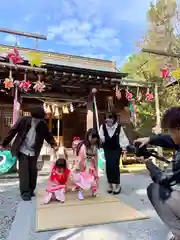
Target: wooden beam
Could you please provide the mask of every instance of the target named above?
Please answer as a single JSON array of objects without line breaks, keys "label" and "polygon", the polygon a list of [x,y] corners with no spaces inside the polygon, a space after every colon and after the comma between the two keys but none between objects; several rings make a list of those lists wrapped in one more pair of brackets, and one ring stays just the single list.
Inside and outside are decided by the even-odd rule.
[{"label": "wooden beam", "polygon": [[159,50],[146,49],[144,48],[140,51],[144,52],[157,55],[161,56],[170,57],[176,58],[180,58],[180,54],[176,54],[171,52],[157,51]]},{"label": "wooden beam", "polygon": [[81,97],[78,95],[70,94],[72,95],[68,94],[56,93],[45,92],[43,93],[22,93],[21,96],[23,98],[29,98],[46,99],[59,101],[63,100],[61,101],[76,101],[82,102],[86,101],[84,99],[88,96],[86,95],[82,96],[82,93],[81,96],[83,97]]},{"label": "wooden beam", "polygon": [[38,72],[47,72],[47,69],[43,68],[36,67],[32,67],[23,65],[16,64],[16,65],[14,64],[2,62],[0,62],[0,66],[4,67],[5,69],[5,67],[17,69],[21,69],[26,70]]},{"label": "wooden beam", "polygon": [[31,38],[39,39],[43,40],[47,40],[47,37],[46,36],[34,33],[23,32],[12,30],[5,28],[0,28],[0,32],[7,33],[9,34],[21,36]]}]

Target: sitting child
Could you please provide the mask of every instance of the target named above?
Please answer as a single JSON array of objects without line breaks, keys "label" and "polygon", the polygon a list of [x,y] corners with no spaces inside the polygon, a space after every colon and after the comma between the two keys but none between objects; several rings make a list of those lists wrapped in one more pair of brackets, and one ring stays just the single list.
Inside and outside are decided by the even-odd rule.
[{"label": "sitting child", "polygon": [[48,186],[49,186],[46,190],[47,194],[45,198],[44,203],[45,204],[49,203],[54,196],[59,202],[64,203],[65,199],[65,193],[67,189],[67,183],[69,178],[70,172],[71,171],[67,168],[67,164],[65,158],[59,158],[53,166],[51,172],[48,182]]}]

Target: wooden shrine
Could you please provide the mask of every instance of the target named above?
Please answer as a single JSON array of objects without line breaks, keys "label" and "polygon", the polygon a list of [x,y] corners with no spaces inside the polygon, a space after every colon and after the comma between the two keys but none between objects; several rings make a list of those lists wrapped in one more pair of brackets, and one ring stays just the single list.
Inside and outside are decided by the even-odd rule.
[{"label": "wooden shrine", "polygon": [[[79,57],[72,56],[43,52],[45,63],[44,61],[41,68],[31,68],[25,57],[23,63],[14,65],[10,63],[8,59],[1,53],[2,58],[0,61],[0,77],[1,81],[0,85],[1,91],[1,110],[1,128],[5,129],[5,127],[13,123],[13,105],[14,89],[8,90],[4,88],[4,79],[8,77],[11,70],[12,79],[21,81],[25,79],[25,78],[31,82],[35,82],[39,79],[44,82],[46,86],[45,91],[41,92],[27,91],[29,92],[19,92],[18,97],[18,109],[21,110],[21,114],[27,114],[29,105],[47,104],[51,109],[48,114],[48,120],[49,128],[58,139],[56,140],[63,142],[66,147],[71,147],[73,136],[78,136],[82,139],[87,129],[93,126],[93,114],[91,94],[92,87],[97,89],[96,97],[100,123],[103,122],[104,116],[108,109],[109,101],[116,108],[119,115],[122,115],[121,120],[122,121],[131,123],[128,113],[124,109],[125,106],[123,102],[117,102],[115,99],[115,87],[127,74],[116,72],[115,66],[114,62],[89,58]],[[71,59],[69,65],[47,63],[48,55],[51,59],[48,61],[52,63],[52,58],[62,63],[63,59]],[[68,113],[63,113],[62,106],[68,106],[70,103],[73,107],[73,111]],[[31,51],[31,49],[27,49],[17,48],[21,56],[25,56],[25,52]],[[0,46],[0,49],[4,48],[6,54],[11,51],[14,47]],[[53,112],[53,108],[58,108],[58,113]],[[2,131],[1,139],[4,135],[4,131]],[[74,61],[74,66],[72,66],[72,58]],[[9,106],[8,113],[7,112],[7,106]],[[16,114],[20,116],[20,111]],[[78,61],[78,67],[75,67]],[[40,51],[33,50],[33,51],[40,52]],[[95,68],[97,64],[97,71]]]}]

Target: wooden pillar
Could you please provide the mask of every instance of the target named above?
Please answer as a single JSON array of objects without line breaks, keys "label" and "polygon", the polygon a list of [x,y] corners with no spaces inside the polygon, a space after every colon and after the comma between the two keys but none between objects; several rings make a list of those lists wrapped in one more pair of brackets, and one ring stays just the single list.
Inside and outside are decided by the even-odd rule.
[{"label": "wooden pillar", "polygon": [[15,124],[17,120],[20,116],[20,105],[21,107],[20,101],[20,97],[18,92],[18,88],[16,87],[15,86],[14,97],[13,112],[13,124]]},{"label": "wooden pillar", "polygon": [[52,114],[50,114],[49,117],[49,125],[48,123],[49,127],[49,131],[52,132]]},{"label": "wooden pillar", "polygon": [[161,127],[160,114],[159,97],[158,90],[158,86],[159,85],[155,84],[155,88],[154,93],[155,97],[155,101],[156,115],[156,125],[158,133],[162,132],[161,131]]},{"label": "wooden pillar", "polygon": [[58,144],[60,147],[60,116],[58,116],[57,121],[57,138]]},{"label": "wooden pillar", "polygon": [[[161,133],[161,124],[160,113],[159,98],[158,90],[158,86],[156,83],[155,86],[154,93],[155,97],[155,101],[156,117],[156,134]],[[158,154],[162,156],[163,154],[162,148],[161,147],[157,147],[157,150]],[[160,161],[158,161],[158,164],[160,168],[163,168],[164,164]]]},{"label": "wooden pillar", "polygon": [[90,100],[87,104],[87,109],[86,124],[86,128],[87,132],[90,128],[93,128],[93,121],[94,123],[93,119],[94,120],[93,114],[94,116],[93,111],[93,102],[91,101]]}]

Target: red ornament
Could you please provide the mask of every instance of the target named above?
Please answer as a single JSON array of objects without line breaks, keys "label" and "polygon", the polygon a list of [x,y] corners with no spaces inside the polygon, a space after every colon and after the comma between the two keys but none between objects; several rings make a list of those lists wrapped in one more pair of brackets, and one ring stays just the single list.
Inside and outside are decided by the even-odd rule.
[{"label": "red ornament", "polygon": [[9,53],[7,56],[10,62],[10,63],[15,64],[22,63],[24,61],[22,57],[20,57],[19,52],[15,47],[13,50],[13,53]]},{"label": "red ornament", "polygon": [[133,94],[131,92],[127,91],[126,96],[126,97],[130,102],[133,98]]},{"label": "red ornament", "polygon": [[153,94],[149,93],[146,93],[145,96],[147,101],[152,101],[153,99]]},{"label": "red ornament", "polygon": [[165,81],[169,75],[169,70],[167,69],[160,69],[162,76],[162,77]]},{"label": "red ornament", "polygon": [[26,92],[30,90],[31,84],[29,80],[27,81],[24,80],[20,82],[19,87],[20,91],[22,91]]}]

